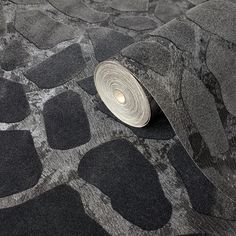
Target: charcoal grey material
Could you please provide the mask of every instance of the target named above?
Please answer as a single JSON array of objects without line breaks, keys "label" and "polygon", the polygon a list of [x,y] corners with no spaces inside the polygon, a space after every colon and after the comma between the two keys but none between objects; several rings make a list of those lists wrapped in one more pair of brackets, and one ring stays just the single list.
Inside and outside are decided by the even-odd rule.
[{"label": "charcoal grey material", "polygon": [[92,28],[88,29],[88,33],[94,47],[95,52],[95,56],[98,61],[102,61],[109,58],[117,53],[123,48],[134,42],[134,40],[129,36],[123,34],[117,31],[102,27],[103,28]]},{"label": "charcoal grey material", "polygon": [[236,43],[236,34],[235,30],[236,20],[235,16],[236,14],[236,5],[233,3],[227,0],[211,0],[199,5],[186,13],[187,17],[204,29],[211,32],[211,33],[216,34],[225,39],[231,42]]},{"label": "charcoal grey material", "polygon": [[25,50],[20,42],[16,40],[14,40],[1,52],[0,61],[1,68],[7,71],[10,71],[15,69],[16,67],[21,66],[25,66],[26,64],[29,60],[29,53]]},{"label": "charcoal grey material", "polygon": [[88,217],[85,212],[82,203],[79,193],[74,190],[70,187],[65,185],[61,185],[49,191],[34,199],[15,207],[0,210],[0,218],[2,223],[0,227],[0,231],[5,235],[66,235],[101,236],[108,236],[109,234],[93,220]]},{"label": "charcoal grey material", "polygon": [[32,4],[32,5],[46,3],[46,0],[13,0],[11,1],[17,4],[21,4],[23,5]]},{"label": "charcoal grey material", "polygon": [[[0,0],[0,57],[5,58],[0,67],[0,183],[0,235],[43,235],[72,236],[76,235],[149,236],[205,235],[218,236],[236,236],[235,151],[236,144],[235,91],[235,0],[60,0]],[[100,100],[93,81],[95,66],[106,59],[114,59],[129,69],[160,107],[148,126],[141,128],[132,128],[116,118]],[[13,42],[17,42],[13,50],[6,49]],[[158,45],[154,49],[146,45]],[[129,52],[126,57],[123,51]]]},{"label": "charcoal grey material", "polygon": [[60,53],[55,54],[46,60],[31,68],[25,72],[25,76],[30,80],[36,84],[40,88],[52,88],[61,85],[74,78],[81,73],[85,66],[85,64],[80,45],[78,44],[73,44],[68,47],[59,52]]},{"label": "charcoal grey material", "polygon": [[147,11],[148,9],[149,4],[149,0],[135,0],[131,1],[123,0],[112,0],[111,5],[111,7],[117,10],[122,11],[133,11],[138,12]]},{"label": "charcoal grey material", "polygon": [[0,131],[0,197],[3,197],[26,190],[36,185],[41,175],[42,170],[42,166],[37,153],[35,149],[32,137],[29,131],[22,130],[20,131]]},{"label": "charcoal grey material", "polygon": [[0,35],[3,35],[5,33],[6,27],[6,23],[3,9],[2,4],[1,2],[0,5]]},{"label": "charcoal grey material", "polygon": [[[138,137],[148,139],[167,140],[173,138],[175,135],[175,133],[169,122],[166,117],[162,114],[159,114],[154,117],[156,118],[152,120],[150,124],[146,126],[141,129],[139,128],[131,127],[125,124],[124,125],[130,128]],[[114,119],[119,122],[122,122],[116,118],[99,98],[96,101],[96,109],[97,109],[106,114]]]},{"label": "charcoal grey material", "polygon": [[139,16],[130,16],[126,17],[119,17],[114,20],[114,24],[121,27],[129,29],[138,31],[154,29],[162,23],[157,24],[154,20],[151,19],[151,18]]},{"label": "charcoal grey material", "polygon": [[60,94],[52,99],[47,101],[44,106],[43,115],[44,115],[45,125],[47,136],[48,141],[50,146],[55,149],[62,149],[60,150],[70,149],[78,146],[84,144],[89,141],[91,136],[87,116],[84,110],[79,94],[69,91]]},{"label": "charcoal grey material", "polygon": [[30,10],[28,11],[21,11],[17,12],[15,20],[15,26],[16,30],[31,42],[41,49],[47,49],[53,47],[62,42],[74,38],[74,30],[69,26],[67,26],[52,19],[42,12],[38,10]]},{"label": "charcoal grey material", "polygon": [[30,113],[30,107],[27,100],[23,86],[21,84],[17,83],[1,78],[0,79],[0,111],[1,109],[0,116],[0,122],[11,123],[18,122],[22,120],[27,117]]},{"label": "charcoal grey material", "polygon": [[97,11],[92,8],[88,6],[81,0],[49,0],[49,3],[56,8],[65,14],[72,17],[81,19],[82,20],[91,23],[101,22],[107,19],[108,18],[108,14],[106,13]]},{"label": "charcoal grey material", "polygon": [[121,54],[126,57],[134,60],[144,65],[149,67],[156,72],[162,75],[165,75],[168,71],[169,68],[171,64],[171,60],[170,53],[168,50],[158,43],[153,41],[149,42],[144,42],[140,41],[142,42],[135,43],[131,45],[123,50],[122,50]]},{"label": "charcoal grey material", "polygon": [[186,0],[158,0],[156,6],[155,11],[154,13],[157,18],[166,23],[167,22],[179,16],[180,16],[186,11],[194,6],[192,3]]},{"label": "charcoal grey material", "polygon": [[80,177],[94,185],[107,195],[111,200],[112,207],[117,211],[125,218],[136,225],[146,230],[154,230],[160,228],[166,224],[169,220],[172,212],[172,208],[170,203],[165,197],[156,172],[147,160],[144,159],[140,152],[133,147],[132,144],[124,140],[116,140],[104,144],[88,152],[83,158],[79,166],[78,172]]},{"label": "charcoal grey material", "polygon": [[92,95],[96,95],[97,93],[97,92],[94,82],[93,76],[86,78],[77,82],[80,87],[88,93]]}]

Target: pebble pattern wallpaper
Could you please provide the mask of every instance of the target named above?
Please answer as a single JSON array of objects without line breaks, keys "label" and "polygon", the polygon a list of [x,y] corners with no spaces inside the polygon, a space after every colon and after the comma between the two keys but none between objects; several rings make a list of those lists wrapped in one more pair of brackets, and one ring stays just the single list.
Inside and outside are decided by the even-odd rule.
[{"label": "pebble pattern wallpaper", "polygon": [[[13,0],[1,0],[0,5],[0,226],[0,235],[53,236],[98,236],[103,235],[126,236],[204,236],[208,235],[231,236],[236,235],[235,159],[236,151],[236,0]],[[112,57],[117,59],[124,58],[123,63],[131,68],[133,64],[127,62],[129,58],[141,68],[151,68],[152,73],[166,79],[173,61],[171,50],[181,54],[180,62],[190,69],[183,70],[181,98],[176,100],[176,105],[184,103],[195,126],[187,123],[189,144],[180,142],[182,134],[174,130],[164,114],[160,114],[147,126],[141,129],[127,126],[117,119],[105,106],[97,93],[93,80],[94,70],[98,63]],[[154,38],[165,47],[153,43],[150,39]],[[224,181],[218,182],[218,174],[224,176]],[[194,160],[188,155],[191,146]],[[188,104],[194,104],[200,109],[194,109]],[[223,185],[229,173],[227,184]],[[197,94],[193,101],[192,93]],[[210,111],[206,116],[205,110]]]}]

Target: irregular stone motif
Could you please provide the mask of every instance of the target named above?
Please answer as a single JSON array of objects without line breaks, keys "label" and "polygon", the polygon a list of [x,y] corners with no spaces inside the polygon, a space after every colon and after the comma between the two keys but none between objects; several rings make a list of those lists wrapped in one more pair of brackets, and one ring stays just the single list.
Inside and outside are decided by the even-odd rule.
[{"label": "irregular stone motif", "polygon": [[82,53],[81,48],[79,44],[72,44],[58,53],[52,56],[41,63],[32,68],[25,72],[26,78],[30,80],[36,84],[40,88],[48,89],[49,88],[53,88],[61,85],[69,81],[77,76],[84,69],[85,65],[84,59]]},{"label": "irregular stone motif", "polygon": [[157,173],[153,167],[132,144],[125,140],[116,140],[101,145],[86,153],[79,165],[78,173],[80,177],[98,188],[111,199],[111,203],[114,210],[121,214],[125,219],[145,230],[154,230],[163,227],[170,219],[172,211],[172,206],[165,196],[159,181]]},{"label": "irregular stone motif", "polygon": [[194,52],[195,48],[196,41],[195,37],[194,24],[189,21],[175,19],[171,21],[158,28],[149,34],[163,37],[174,43],[179,49],[190,52]]},{"label": "irregular stone motif", "polygon": [[129,29],[138,31],[147,30],[153,29],[159,27],[161,24],[161,22],[157,23],[150,18],[141,16],[128,16],[126,17],[119,17],[114,20],[114,24],[121,27]]},{"label": "irregular stone motif", "polygon": [[186,0],[158,0],[155,10],[155,13],[154,13],[156,17],[164,22],[168,22],[173,19],[179,16],[184,14],[187,10],[195,6]]},{"label": "irregular stone motif", "polygon": [[53,47],[62,42],[74,38],[74,29],[67,25],[67,26],[61,23],[57,22],[40,11],[38,10],[30,10],[26,11],[17,12],[15,22],[15,26],[16,30],[20,33],[27,39],[41,49],[47,49]]},{"label": "irregular stone motif", "polygon": [[62,150],[74,148],[80,145],[87,143],[91,139],[89,125],[86,113],[85,113],[82,102],[78,93],[70,91],[61,94],[49,100],[45,103],[43,112],[48,142],[50,146],[55,149],[60,149]]},{"label": "irregular stone motif", "polygon": [[147,11],[148,9],[149,4],[149,0],[135,0],[131,1],[123,0],[112,0],[111,5],[111,7],[117,10],[122,11],[136,11],[138,12],[143,11]]},{"label": "irregular stone motif", "polygon": [[133,38],[127,35],[125,35],[117,31],[109,29],[109,28],[102,27],[100,28],[92,28],[88,29],[88,33],[94,47],[95,56],[98,61],[102,61],[108,58],[117,53],[123,48],[134,42]]},{"label": "irregular stone motif", "polygon": [[170,53],[165,47],[158,43],[153,41],[142,41],[135,43],[122,50],[121,54],[126,57],[130,58],[152,69],[156,72],[162,75],[166,75],[171,65],[171,57]]},{"label": "irregular stone motif", "polygon": [[93,236],[108,236],[109,234],[97,223],[88,216],[85,212],[79,193],[70,187],[65,185],[61,185],[35,198],[17,206],[0,210],[0,219],[2,223],[0,226],[0,230],[3,235],[70,235]]},{"label": "irregular stone motif", "polygon": [[[37,153],[35,149],[32,137],[29,131],[23,130],[17,131],[0,131],[0,197],[4,197],[13,194],[21,192],[32,187],[36,185],[41,175],[42,170],[42,166]],[[2,226],[6,226],[5,224],[1,224]],[[2,234],[4,231],[0,230]],[[9,220],[7,217],[5,220]]]},{"label": "irregular stone motif", "polygon": [[21,84],[0,78],[0,122],[11,123],[18,122],[22,120],[27,117],[30,113],[30,109],[24,90],[23,86]]},{"label": "irregular stone motif", "polygon": [[84,21],[91,23],[96,23],[104,21],[108,18],[109,15],[106,13],[97,11],[92,8],[88,6],[81,0],[48,0],[50,4],[65,14],[72,17],[78,18]]},{"label": "irregular stone motif", "polygon": [[226,152],[229,150],[229,145],[218,113],[213,95],[211,95],[202,82],[196,77],[190,73],[185,70],[183,76],[181,88],[183,101],[188,112],[197,129],[205,142],[209,148],[210,152],[212,156],[217,156]]},{"label": "irregular stone motif", "polygon": [[218,39],[211,39],[209,43],[206,58],[208,67],[214,75],[218,81],[221,87],[221,92],[225,105],[227,109],[232,115],[236,116],[236,46],[230,46],[228,42]]},{"label": "irregular stone motif", "polygon": [[15,69],[16,67],[21,66],[25,66],[28,61],[30,55],[27,52],[22,46],[21,42],[17,41],[18,40],[13,40],[2,52],[0,56],[0,60],[1,68],[5,70],[6,71],[10,71]]},{"label": "irregular stone motif", "polygon": [[187,17],[189,18],[204,29],[211,32],[211,33],[216,34],[225,39],[231,42],[236,43],[236,16],[235,18],[236,12],[236,4],[226,0],[216,0],[212,1],[208,1],[202,4],[201,4],[190,10],[186,13]]}]

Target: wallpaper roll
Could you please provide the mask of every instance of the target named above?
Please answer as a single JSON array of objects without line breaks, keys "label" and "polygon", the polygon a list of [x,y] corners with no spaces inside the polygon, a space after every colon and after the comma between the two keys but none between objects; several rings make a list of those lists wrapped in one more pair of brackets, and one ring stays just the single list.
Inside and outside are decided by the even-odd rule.
[{"label": "wallpaper roll", "polygon": [[[113,114],[125,123],[137,127],[144,127],[150,120],[156,118],[152,114],[161,109],[169,120],[177,135],[190,156],[205,175],[219,190],[224,192],[231,200],[236,201],[236,131],[234,126],[236,113],[236,45],[236,30],[234,25],[235,17],[229,12],[230,3],[226,5],[223,1],[211,1],[200,5],[188,11],[185,16],[173,20],[159,28],[143,39],[130,45],[122,50],[115,56],[100,63],[95,70],[95,85],[103,101]],[[222,10],[215,21],[214,4],[222,4]]]}]

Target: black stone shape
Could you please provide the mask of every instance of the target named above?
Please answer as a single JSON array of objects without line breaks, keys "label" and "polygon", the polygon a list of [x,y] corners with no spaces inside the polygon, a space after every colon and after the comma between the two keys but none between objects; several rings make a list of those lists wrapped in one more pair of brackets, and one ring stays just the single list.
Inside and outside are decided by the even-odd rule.
[{"label": "black stone shape", "polygon": [[79,193],[74,190],[70,187],[65,185],[61,185],[35,198],[17,206],[0,210],[0,222],[1,220],[0,229],[1,235],[9,235],[14,236],[18,235],[31,236],[73,236],[108,236],[109,234],[93,220],[86,215]]},{"label": "black stone shape", "polygon": [[11,123],[18,122],[22,120],[30,114],[30,109],[24,90],[23,86],[21,84],[14,82],[1,78],[0,79],[0,111],[1,109],[0,116],[0,122]]},{"label": "black stone shape", "polygon": [[89,37],[93,45],[96,59],[100,62],[118,53],[120,50],[134,42],[133,38],[129,36],[108,28],[102,27],[98,28],[92,28],[88,29],[88,31]]},{"label": "black stone shape", "polygon": [[97,91],[94,83],[93,76],[86,78],[77,82],[78,85],[85,91],[91,95],[96,95],[97,93]]},{"label": "black stone shape", "polygon": [[134,146],[128,141],[120,139],[118,140],[108,142],[97,147],[86,153],[79,165],[78,172],[80,177],[86,181],[99,189],[111,199],[112,207],[127,220],[145,230],[156,230],[164,226],[170,219],[172,212],[172,206],[164,194],[157,174],[154,168]]},{"label": "black stone shape", "polygon": [[69,91],[60,94],[53,98],[49,100],[45,103],[43,112],[48,142],[51,148],[64,150],[74,148],[80,145],[87,143],[91,138],[89,124],[86,113],[84,110],[79,94]]},{"label": "black stone shape", "polygon": [[21,42],[15,40],[11,42],[1,53],[0,62],[2,70],[3,69],[6,71],[10,71],[15,69],[16,67],[21,66],[25,66],[29,57],[29,55],[26,51],[22,46]]},{"label": "black stone shape", "polygon": [[80,45],[75,43],[71,45],[63,50],[47,59],[41,63],[30,69],[25,73],[26,78],[30,80],[36,84],[39,88],[46,89],[53,88],[61,85],[69,81],[79,74],[84,69],[85,65],[84,59],[82,54]]},{"label": "black stone shape", "polygon": [[[13,194],[21,192],[32,187],[37,184],[42,172],[42,166],[37,153],[35,149],[32,137],[30,132],[25,130],[19,130],[17,131],[0,131],[0,197],[4,197]],[[1,234],[3,232],[0,230]]]},{"label": "black stone shape", "polygon": [[197,167],[187,153],[184,148],[179,142],[172,147],[168,153],[168,157],[172,165],[176,170],[179,174],[182,180],[185,185],[193,208],[197,211],[202,214],[211,215],[212,211],[212,208],[215,204],[215,188],[214,186]]},{"label": "black stone shape", "polygon": [[174,137],[175,136],[175,132],[164,114],[159,114],[146,126],[141,128],[137,128],[129,126],[121,121],[115,116],[114,116],[101,100],[100,98],[97,98],[96,103],[96,107],[102,112],[111,117],[118,122],[121,123],[133,131],[135,135],[136,135],[141,138],[151,139],[164,140],[168,140]]}]

